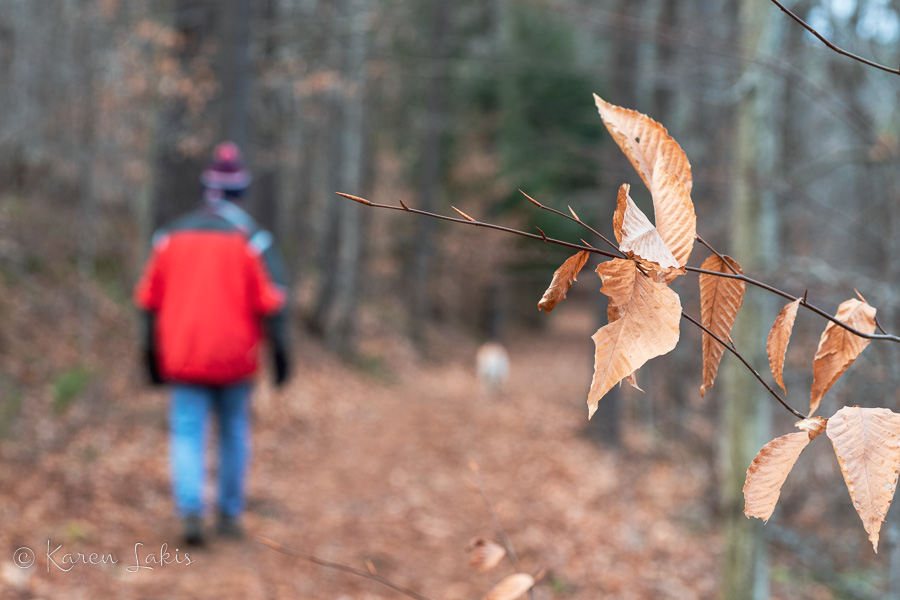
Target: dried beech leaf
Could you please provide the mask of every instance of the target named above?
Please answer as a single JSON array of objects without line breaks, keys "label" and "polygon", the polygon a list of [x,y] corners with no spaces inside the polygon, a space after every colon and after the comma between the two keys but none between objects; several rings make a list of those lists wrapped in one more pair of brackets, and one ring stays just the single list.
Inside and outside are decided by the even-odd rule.
[{"label": "dried beech leaf", "polygon": [[534,586],[535,580],[531,575],[524,573],[518,573],[508,576],[499,582],[488,594],[484,600],[515,600],[523,595]]},{"label": "dried beech leaf", "polygon": [[616,210],[614,214],[614,233],[622,251],[630,257],[636,257],[649,264],[652,269],[664,271],[668,269],[680,269],[681,266],[649,220],[629,196],[630,184],[622,184],[618,193]]},{"label": "dried beech leaf", "polygon": [[[607,310],[608,323],[612,323],[618,320],[625,312],[623,308],[616,305],[611,302],[609,302]],[[635,389],[643,393],[644,391],[637,383],[636,375],[637,371],[635,371],[623,379],[627,382]]]},{"label": "dried beech leaf", "polygon": [[483,538],[477,538],[471,541],[467,550],[472,553],[469,562],[470,565],[480,572],[487,571],[497,566],[507,554],[506,548],[494,541]]},{"label": "dried beech leaf", "polygon": [[775,439],[764,446],[754,459],[748,469],[743,490],[745,501],[744,514],[748,517],[755,517],[767,521],[770,517],[780,496],[780,492],[785,480],[803,449],[827,428],[827,420],[819,416],[798,421],[794,425],[802,431],[790,434]]},{"label": "dried beech leaf", "polygon": [[783,369],[786,352],[801,299],[798,298],[785,306],[779,313],[769,333],[766,347],[771,371],[777,383],[786,394],[786,390],[783,380]]},{"label": "dried beech leaf", "polygon": [[658,168],[654,175],[653,201],[656,227],[663,241],[681,266],[686,265],[693,248],[696,235],[696,218],[689,188],[675,175]]},{"label": "dried beech leaf", "polygon": [[[741,306],[746,284],[738,279],[720,277],[701,273],[699,279],[701,302],[701,323],[722,340],[729,341],[732,327]],[[705,332],[702,339],[703,379],[701,390],[701,396],[713,385],[725,347]],[[712,255],[702,263],[701,268],[706,270],[731,274],[733,270],[742,274],[742,270],[736,261],[727,256],[724,257],[727,264],[717,255]]]},{"label": "dried beech leaf", "polygon": [[589,252],[585,251],[581,251],[567,259],[560,268],[555,271],[550,285],[539,302],[538,309],[548,313],[561,301],[565,298],[568,291],[586,262],[589,256]]},{"label": "dried beech leaf", "polygon": [[691,166],[684,152],[661,124],[639,112],[610,104],[594,94],[595,102],[601,117],[610,133],[625,155],[635,168],[647,187],[655,197],[657,192],[657,187],[653,181],[654,174],[657,168],[672,174],[683,184],[689,194],[692,186]]},{"label": "dried beech leaf", "polygon": [[755,457],[747,471],[743,492],[745,500],[744,514],[748,517],[755,517],[767,521],[773,512],[780,495],[781,489],[787,476],[793,467],[801,452],[810,443],[810,435],[804,430],[779,437],[766,444]]},{"label": "dried beech leaf", "polygon": [[[810,415],[814,413],[827,392],[867,346],[870,341],[852,333],[830,321],[822,334],[814,360],[813,367],[814,380],[811,392]],[[838,320],[864,333],[870,334],[874,332],[876,327],[875,319],[876,309],[864,302],[851,298],[840,305],[835,316]]]},{"label": "dried beech leaf", "polygon": [[599,400],[616,384],[633,373],[650,359],[668,353],[678,344],[681,313],[681,304],[678,295],[666,286],[656,282],[640,273],[632,260],[616,259],[599,264],[596,270],[603,282],[602,292],[610,297],[608,314],[617,317],[592,336],[596,346],[594,374],[588,398],[589,418],[596,412]]},{"label": "dried beech leaf", "polygon": [[794,425],[798,428],[808,433],[811,441],[827,430],[826,429],[828,420],[823,417],[811,417],[797,422]]},{"label": "dried beech leaf", "polygon": [[842,408],[828,420],[826,432],[832,443],[853,504],[862,521],[876,552],[879,538],[879,530],[893,499],[897,484],[900,461],[900,415],[884,408],[862,408],[855,406]]},{"label": "dried beech leaf", "polygon": [[635,372],[625,377],[625,381],[629,383],[633,388],[641,392],[645,391],[638,385],[636,377],[636,372]]}]

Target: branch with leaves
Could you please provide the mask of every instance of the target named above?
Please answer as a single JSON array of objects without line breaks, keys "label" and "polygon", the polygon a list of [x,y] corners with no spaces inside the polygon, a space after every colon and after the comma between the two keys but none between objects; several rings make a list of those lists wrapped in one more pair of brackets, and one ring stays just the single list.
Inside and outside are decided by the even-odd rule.
[{"label": "branch with leaves", "polygon": [[[673,350],[679,342],[682,318],[702,329],[702,395],[713,386],[725,349],[736,356],[770,394],[800,421],[795,425],[803,431],[775,439],[763,448],[749,467],[744,490],[745,514],[767,520],[777,502],[783,482],[803,448],[824,430],[832,442],[849,492],[876,552],[881,523],[894,495],[900,468],[900,415],[883,408],[843,407],[829,419],[812,417],[825,395],[873,339],[900,343],[900,337],[883,332],[876,335],[876,310],[860,296],[843,302],[834,316],[809,303],[806,293],[800,298],[745,275],[737,261],[715,250],[696,233],[696,216],[691,198],[692,172],[686,154],[661,124],[639,112],[611,104],[595,95],[595,103],[605,125],[652,195],[655,224],[632,201],[628,183],[619,188],[613,220],[615,243],[582,221],[570,207],[570,215],[548,207],[524,194],[535,205],[578,223],[604,241],[614,252],[598,249],[581,239],[581,245],[550,238],[541,230],[536,234],[480,221],[455,208],[462,218],[450,217],[414,209],[401,202],[399,208],[343,193],[338,194],[367,206],[396,210],[473,226],[489,228],[577,250],[554,274],[537,307],[547,313],[563,300],[592,253],[611,259],[595,267],[602,283],[601,292],[608,297],[608,324],[594,332],[595,353],[594,372],[587,400],[590,419],[605,394],[623,380],[637,388],[636,373],[647,361]],[[777,385],[786,393],[783,377],[785,354],[800,306],[828,320],[813,361],[813,380],[808,415],[790,406],[739,352],[730,336],[748,284],[791,300],[778,315],[768,335],[767,348],[770,369]],[[669,285],[688,271],[699,274],[700,321],[684,313],[679,296]],[[711,252],[698,269],[687,264],[697,240]]]}]

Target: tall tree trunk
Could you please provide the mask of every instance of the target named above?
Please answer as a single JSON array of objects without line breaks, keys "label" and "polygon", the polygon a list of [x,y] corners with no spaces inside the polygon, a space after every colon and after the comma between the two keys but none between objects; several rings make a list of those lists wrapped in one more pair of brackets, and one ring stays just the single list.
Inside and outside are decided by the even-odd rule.
[{"label": "tall tree trunk", "polygon": [[[206,157],[187,155],[179,145],[181,132],[189,130],[194,126],[190,121],[185,99],[173,98],[168,101],[162,110],[155,170],[157,177],[154,187],[153,213],[154,228],[172,219],[193,205],[200,196],[198,179]],[[206,14],[209,0],[174,0],[174,27],[181,39],[177,53],[177,58],[181,69],[187,73],[191,72],[192,64],[202,53],[205,41],[209,35]],[[209,114],[209,119],[216,119],[216,114]]]},{"label": "tall tree trunk", "polygon": [[[422,159],[420,175],[420,206],[422,210],[433,212],[440,187],[443,135],[445,130],[447,105],[446,92],[450,35],[450,11],[449,0],[432,0],[431,44],[432,78],[427,92],[425,126],[422,142]],[[432,310],[430,294],[431,271],[435,253],[434,242],[436,223],[433,219],[423,219],[418,222],[410,283],[412,287],[413,311],[412,333],[415,339],[423,330],[421,326],[430,319]]]},{"label": "tall tree trunk", "polygon": [[[783,144],[779,136],[781,127],[774,117],[782,112],[774,109],[783,101],[782,80],[776,75],[750,63],[753,53],[775,56],[781,47],[785,22],[781,14],[754,0],[739,0],[737,16],[740,27],[740,47],[745,52],[741,77],[750,78],[751,86],[737,104],[731,240],[732,251],[746,272],[757,273],[764,277],[778,265],[779,220],[773,182],[779,174]],[[723,365],[721,395],[724,404],[721,447],[723,471],[721,497],[726,533],[725,560],[721,598],[732,600],[761,600],[769,597],[768,557],[761,521],[744,517],[742,488],[747,467],[770,435],[771,400],[760,388],[751,373],[735,360]],[[732,335],[751,364],[766,364],[767,358],[758,340],[772,324],[765,319],[766,308],[774,308],[771,299],[754,297],[756,290],[750,290],[735,324]]]},{"label": "tall tree trunk", "polygon": [[[148,171],[144,177],[135,196],[134,211],[140,243],[140,249],[133,266],[135,280],[149,252],[154,226],[156,192],[155,188],[158,178],[156,158],[160,148],[160,139],[162,123],[162,100],[158,92],[161,75],[162,55],[153,58],[153,75],[151,81],[151,90],[150,108],[147,115],[147,138],[144,162],[147,166]],[[171,27],[174,21],[174,0],[162,0],[149,11],[149,17],[165,27]]]},{"label": "tall tree trunk", "polygon": [[223,136],[232,141],[246,151],[249,143],[249,120],[251,81],[250,64],[250,30],[252,19],[251,0],[233,0],[215,6],[223,17],[219,27],[219,61],[218,75],[222,85],[224,125]]},{"label": "tall tree trunk", "polygon": [[[637,109],[638,49],[633,37],[624,33],[614,38],[613,58],[614,62],[611,86],[611,98],[614,103],[628,108]],[[587,435],[611,448],[617,448],[621,445],[622,431],[622,392],[620,386],[616,386],[607,393],[598,413],[587,423]],[[621,31],[628,31],[638,19],[644,7],[644,0],[619,0],[616,10],[618,16],[622,21]],[[598,298],[596,304],[598,322],[603,323],[607,322],[606,297],[601,294],[598,288],[595,292]],[[615,153],[611,160],[622,168],[615,172],[626,172],[630,167],[625,159],[611,145],[607,145],[606,153]],[[647,400],[648,406],[644,416],[652,423],[652,398],[648,395]],[[597,215],[598,223],[608,218],[608,214]],[[606,182],[616,187],[622,182]]]},{"label": "tall tree trunk", "polygon": [[96,62],[98,54],[95,46],[93,18],[80,15],[74,3],[67,3],[65,13],[70,23],[80,23],[79,31],[75,35],[75,51],[84,61],[83,98],[80,113],[79,135],[75,140],[79,147],[77,164],[79,169],[78,181],[81,209],[81,235],[79,239],[78,270],[80,287],[79,302],[79,350],[81,355],[87,357],[93,348],[95,322],[93,304],[90,297],[92,284],[95,277],[97,209],[93,171],[93,163],[95,155],[95,90],[97,82]]},{"label": "tall tree trunk", "polygon": [[364,161],[369,159],[363,152],[366,138],[365,117],[370,10],[370,0],[342,0],[332,5],[339,24],[347,33],[346,41],[331,48],[338,60],[343,84],[335,92],[334,117],[341,127],[333,131],[326,203],[329,215],[323,257],[321,264],[323,281],[313,319],[313,326],[321,332],[329,346],[342,353],[352,352],[360,274],[362,267],[362,245],[364,221],[360,206],[334,197],[333,192],[347,190],[360,192],[365,170]]}]

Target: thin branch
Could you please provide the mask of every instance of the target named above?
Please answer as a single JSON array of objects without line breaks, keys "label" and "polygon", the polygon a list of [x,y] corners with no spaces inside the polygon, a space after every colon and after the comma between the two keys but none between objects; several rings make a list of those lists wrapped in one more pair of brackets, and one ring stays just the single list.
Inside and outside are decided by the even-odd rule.
[{"label": "thin branch", "polygon": [[[695,235],[695,239],[705,246],[718,257],[732,271],[733,275],[688,267],[686,269],[695,272],[707,274],[716,274],[723,277],[735,278],[751,284],[793,301],[799,299],[783,291],[748,277],[732,268],[723,255],[714,248],[699,235]],[[900,342],[900,337],[888,334],[876,320],[876,325],[883,335],[864,333],[840,321],[814,305],[809,304],[807,297],[809,290],[805,290],[800,303],[804,307],[849,331],[854,334],[867,339],[877,339],[887,341]]]},{"label": "thin branch", "polygon": [[686,313],[682,311],[682,317],[695,325],[709,335],[738,358],[774,398],[785,408],[797,417],[801,419],[805,419],[809,417],[798,411],[789,405],[760,375],[738,351],[733,344],[727,343],[706,327]]},{"label": "thin branch", "polygon": [[[472,460],[471,467],[476,477],[475,485],[479,494],[490,514],[494,524],[495,533],[500,540],[506,550],[507,555],[512,563],[515,570],[520,573],[524,572],[517,556],[511,539],[503,527],[493,506],[483,489],[481,475],[477,464]],[[530,599],[534,600],[534,593],[533,588],[528,590]]]},{"label": "thin branch", "polygon": [[321,566],[352,574],[362,578],[377,582],[415,600],[433,600],[433,599],[399,585],[377,574],[347,566],[342,564],[333,562],[286,547],[270,539],[263,537],[258,537],[257,541],[283,554],[302,559]]},{"label": "thin branch", "polygon": [[695,239],[705,246],[718,257],[727,268],[734,274],[739,275],[738,271],[733,268],[724,255],[720,253],[707,242],[698,234],[695,234]]},{"label": "thin branch", "polygon": [[476,464],[473,461],[472,469],[476,477],[476,488],[492,519],[494,525],[495,533],[505,548],[508,556],[517,572],[522,572],[522,568],[514,549],[511,539],[503,527],[493,506],[483,489],[481,476]]},{"label": "thin branch", "polygon": [[533,198],[520,189],[519,191],[532,203],[539,208],[545,210],[574,222],[585,228],[592,233],[601,239],[611,247],[617,251],[622,258],[629,258],[619,248],[618,246],[601,233],[583,221],[572,211],[572,215],[567,214],[548,206],[544,205]]},{"label": "thin branch", "polygon": [[771,0],[771,2],[823,43],[830,49],[837,53],[857,61],[871,67],[900,76],[900,68],[892,68],[859,56],[841,48],[831,42],[807,23],[777,0]]},{"label": "thin branch", "polygon": [[[805,295],[800,298],[800,305],[841,327],[851,333],[865,339],[887,341],[900,343],[900,336],[889,334],[869,334],[861,331],[841,321],[814,305],[810,304]],[[727,278],[737,279],[765,290],[794,302],[799,298],[772,286],[742,274],[731,274],[708,270],[696,267],[686,266],[687,271]]]},{"label": "thin branch", "polygon": [[581,251],[586,251],[611,258],[620,258],[619,254],[614,254],[595,248],[558,240],[544,235],[533,234],[507,227],[490,223],[447,216],[411,208],[407,206],[400,207],[372,202],[349,194],[336,192],[337,195],[350,199],[370,207],[407,212],[445,221],[497,230],[548,243]]}]

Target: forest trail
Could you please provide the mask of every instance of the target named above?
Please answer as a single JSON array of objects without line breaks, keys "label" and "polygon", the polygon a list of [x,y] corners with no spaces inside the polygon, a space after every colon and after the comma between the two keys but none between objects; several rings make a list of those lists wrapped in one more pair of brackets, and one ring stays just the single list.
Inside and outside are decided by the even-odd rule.
[{"label": "forest trail", "polygon": [[[583,436],[592,354],[590,313],[574,305],[556,309],[545,331],[517,333],[507,341],[512,363],[510,383],[502,397],[483,396],[474,375],[474,343],[463,338],[444,341],[430,361],[418,360],[404,341],[369,339],[386,359],[363,368],[348,368],[308,338],[298,344],[296,376],[283,392],[261,384],[254,401],[255,437],[245,541],[215,539],[203,550],[181,548],[179,523],[172,515],[166,460],[165,394],[136,388],[98,428],[89,428],[31,466],[11,465],[0,473],[0,548],[9,552],[0,558],[0,598],[213,598],[388,599],[404,597],[376,583],[280,554],[255,540],[260,535],[305,553],[365,570],[368,560],[382,576],[436,600],[479,599],[501,578],[512,571],[508,561],[489,573],[474,573],[464,549],[471,538],[494,536],[491,516],[473,485],[472,460],[478,464],[483,486],[512,542],[525,571],[547,570],[535,598],[704,598],[714,596],[718,541],[699,498],[706,486],[703,463],[656,458],[627,450],[619,454],[604,450]],[[118,564],[63,564],[60,557],[110,553]],[[23,545],[35,550],[33,568],[21,571],[12,564],[12,552]],[[169,560],[193,561],[161,565],[145,562],[168,543]],[[156,567],[128,572],[136,564]]]}]

